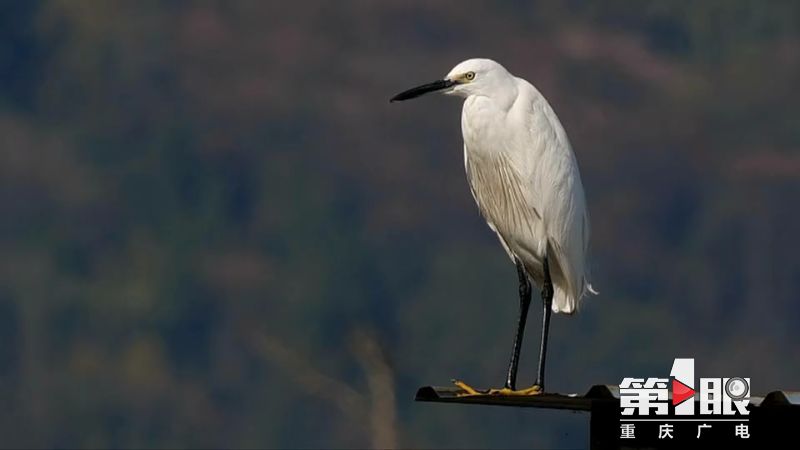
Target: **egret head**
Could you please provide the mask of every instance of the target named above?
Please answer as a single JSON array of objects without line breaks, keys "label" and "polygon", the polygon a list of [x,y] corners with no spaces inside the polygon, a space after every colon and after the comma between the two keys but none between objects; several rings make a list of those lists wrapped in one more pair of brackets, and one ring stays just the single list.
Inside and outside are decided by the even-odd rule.
[{"label": "egret head", "polygon": [[465,98],[471,95],[482,95],[489,96],[504,89],[514,89],[513,77],[501,64],[489,59],[476,58],[461,62],[452,69],[445,78],[407,90],[396,95],[390,101],[401,101],[415,98],[430,92],[440,92],[447,95],[455,95]]}]

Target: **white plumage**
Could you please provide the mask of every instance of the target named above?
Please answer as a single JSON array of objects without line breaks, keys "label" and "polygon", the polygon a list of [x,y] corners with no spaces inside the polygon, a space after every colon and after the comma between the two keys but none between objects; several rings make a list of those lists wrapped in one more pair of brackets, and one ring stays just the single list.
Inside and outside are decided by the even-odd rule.
[{"label": "white plumage", "polygon": [[[471,191],[480,211],[516,266],[519,280],[520,312],[507,378],[503,389],[486,391],[490,394],[517,395],[534,395],[543,392],[548,332],[551,312],[571,314],[577,311],[581,300],[587,293],[596,293],[591,286],[587,259],[589,239],[589,219],[577,162],[563,127],[547,101],[533,85],[509,73],[503,66],[489,59],[470,59],[455,66],[445,78],[407,90],[393,97],[392,101],[408,100],[434,91],[465,98],[461,121],[464,144],[464,163]],[[536,383],[530,388],[516,391],[516,379],[520,352],[531,295],[530,278],[541,288],[543,304],[542,338]],[[481,395],[478,391],[459,380],[456,384],[468,395]]]},{"label": "white plumage", "polygon": [[487,59],[470,59],[457,65],[446,78],[451,80],[470,72],[475,73],[471,82],[455,85],[449,93],[465,97],[461,120],[464,143],[465,166],[471,190],[481,212],[513,261],[515,257],[519,259],[532,279],[541,287],[543,281],[542,260],[547,251],[554,288],[552,311],[570,314],[576,311],[583,296],[594,291],[591,286],[587,260],[589,237],[589,218],[577,163],[564,129],[547,101],[535,87],[525,80],[512,75],[498,63]]}]

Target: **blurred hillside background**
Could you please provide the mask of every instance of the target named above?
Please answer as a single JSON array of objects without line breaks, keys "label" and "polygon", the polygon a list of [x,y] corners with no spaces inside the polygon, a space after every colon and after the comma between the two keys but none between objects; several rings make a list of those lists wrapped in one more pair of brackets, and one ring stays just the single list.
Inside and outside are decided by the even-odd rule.
[{"label": "blurred hillside background", "polygon": [[[787,1],[432,2],[74,1],[0,2],[0,404],[0,446],[5,447],[501,447],[581,447],[586,444],[587,416],[562,412],[415,404],[415,388],[460,377],[482,387],[502,383],[517,315],[516,272],[475,208],[463,172],[458,99],[432,97],[390,106],[387,98],[406,88],[441,77],[463,58],[490,56],[537,86],[551,102],[569,133],[581,167],[593,224],[593,273],[600,296],[589,299],[581,316],[553,319],[548,388],[562,392],[583,392],[594,383],[617,383],[625,376],[667,376],[674,356],[695,356],[699,376],[752,376],[754,392],[799,387],[800,190],[800,3]],[[520,377],[533,382],[540,310],[533,306]]]}]

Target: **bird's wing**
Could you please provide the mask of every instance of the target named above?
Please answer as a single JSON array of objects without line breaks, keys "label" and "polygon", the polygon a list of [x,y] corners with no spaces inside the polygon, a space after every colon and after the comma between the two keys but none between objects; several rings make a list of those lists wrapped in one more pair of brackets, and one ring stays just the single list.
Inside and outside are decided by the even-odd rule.
[{"label": "bird's wing", "polygon": [[533,148],[525,153],[524,169],[531,185],[529,200],[532,206],[541,212],[548,238],[548,255],[557,265],[556,271],[560,273],[569,304],[563,305],[566,313],[577,307],[577,302],[590,287],[586,261],[588,252],[589,222],[583,188],[576,159],[563,127],[547,101],[527,81],[532,91],[528,117],[529,141]]},{"label": "bird's wing", "polygon": [[[493,208],[488,207],[484,199],[485,195],[479,194],[476,190],[476,171],[471,168],[469,156],[469,150],[466,143],[464,145],[464,165],[469,187],[474,200],[478,206],[480,213],[485,219],[489,227],[497,236],[508,256],[514,261],[516,256],[514,251],[510,247],[506,236],[499,230],[494,221],[494,216],[488,211]],[[502,202],[505,206],[509,206],[509,202]],[[487,191],[484,188],[483,192]]]}]

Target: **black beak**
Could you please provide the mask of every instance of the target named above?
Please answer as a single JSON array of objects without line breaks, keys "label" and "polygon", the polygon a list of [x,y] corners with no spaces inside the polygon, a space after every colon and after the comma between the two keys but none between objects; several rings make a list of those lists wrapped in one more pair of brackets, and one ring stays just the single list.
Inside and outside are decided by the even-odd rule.
[{"label": "black beak", "polygon": [[438,80],[433,82],[409,89],[396,95],[390,99],[390,102],[409,100],[423,95],[427,93],[433,92],[449,88],[457,84],[455,81],[445,79],[443,80]]}]

